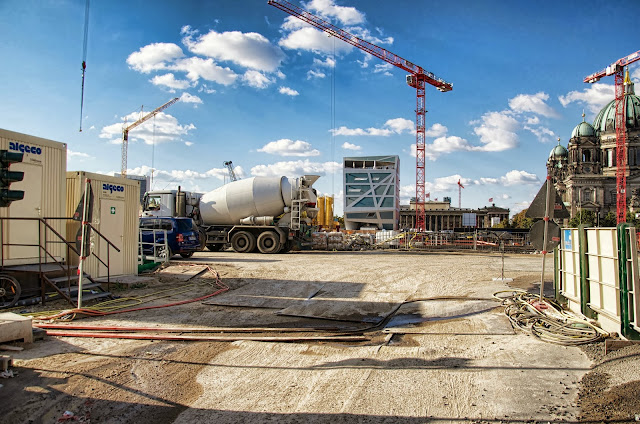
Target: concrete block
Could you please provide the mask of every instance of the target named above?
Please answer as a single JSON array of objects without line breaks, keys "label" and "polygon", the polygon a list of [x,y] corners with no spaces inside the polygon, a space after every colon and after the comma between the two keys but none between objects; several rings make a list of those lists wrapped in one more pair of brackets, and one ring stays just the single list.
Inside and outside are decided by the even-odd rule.
[{"label": "concrete block", "polygon": [[14,313],[9,312],[5,313],[0,313],[0,343],[18,340],[22,340],[26,343],[33,343],[32,323],[32,319],[28,317],[24,317]]}]

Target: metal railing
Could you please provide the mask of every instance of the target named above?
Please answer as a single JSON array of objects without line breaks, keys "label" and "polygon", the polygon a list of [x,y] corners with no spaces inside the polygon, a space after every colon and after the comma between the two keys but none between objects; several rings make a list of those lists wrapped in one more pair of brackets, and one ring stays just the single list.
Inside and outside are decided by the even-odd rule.
[{"label": "metal railing", "polygon": [[[54,228],[52,224],[59,221],[65,221],[65,228],[68,221],[78,222],[64,217],[34,218],[12,217],[0,217],[0,269],[4,270],[11,265],[6,262],[15,259],[25,265],[37,265],[38,272],[41,277],[41,296],[43,303],[45,298],[45,283],[50,286],[71,303],[70,298],[66,295],[55,285],[43,278],[43,265],[52,264],[60,268],[65,274],[67,278],[67,290],[71,285],[71,276],[69,272],[69,260],[71,252],[79,256],[80,255],[73,242],[69,241]],[[24,232],[27,238],[31,236],[34,243],[24,242],[20,243],[7,241],[8,222],[16,222],[23,221],[38,223],[34,228]],[[94,252],[90,254],[107,268],[107,285],[110,289],[110,253],[112,248],[120,253],[120,249],[116,246],[94,227],[88,224],[91,229],[97,234],[99,238],[107,243],[107,250],[106,261]],[[33,248],[34,252],[37,248],[37,254],[32,257],[12,258],[6,258],[6,252],[12,247]],[[67,254],[63,257],[54,254],[60,252],[55,246],[63,246]]]},{"label": "metal railing", "polygon": [[[168,243],[167,230],[157,229],[149,229],[139,228],[138,257],[138,265],[142,265],[149,262],[157,263],[160,262],[167,262],[170,260]],[[153,237],[151,242],[143,242],[143,233],[151,233]],[[157,234],[163,234],[162,242],[158,242]]]}]

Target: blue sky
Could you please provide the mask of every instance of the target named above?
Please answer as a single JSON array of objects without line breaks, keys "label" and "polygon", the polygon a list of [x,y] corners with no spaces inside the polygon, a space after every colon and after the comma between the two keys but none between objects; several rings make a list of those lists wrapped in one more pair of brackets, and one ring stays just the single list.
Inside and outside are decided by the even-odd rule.
[{"label": "blue sky", "polygon": [[[206,192],[223,184],[227,174],[222,162],[232,160],[239,176],[320,174],[316,187],[321,193],[336,196],[336,213],[342,214],[342,157],[399,154],[403,204],[415,195],[415,90],[406,85],[405,72],[342,42],[328,37],[262,0],[162,1],[93,1],[90,6],[84,110],[79,133],[85,0],[0,0],[0,93],[0,128],[68,143],[68,169],[111,174],[121,169],[121,129],[125,118],[130,123],[176,96],[182,100],[130,132],[128,174],[154,175],[154,189],[181,188]],[[457,180],[463,182],[462,207],[479,208],[494,203],[515,213],[527,207],[545,179],[545,160],[559,137],[565,146],[583,111],[590,122],[600,108],[613,99],[613,77],[588,85],[582,78],[639,49],[638,21],[640,5],[637,1],[480,1],[434,2],[363,0],[294,0],[296,4],[346,30],[403,57],[453,84],[453,90],[444,94],[429,86],[426,91],[426,189],[432,199],[450,196],[454,207],[458,205]],[[631,66],[632,79],[640,81],[640,66]]]}]

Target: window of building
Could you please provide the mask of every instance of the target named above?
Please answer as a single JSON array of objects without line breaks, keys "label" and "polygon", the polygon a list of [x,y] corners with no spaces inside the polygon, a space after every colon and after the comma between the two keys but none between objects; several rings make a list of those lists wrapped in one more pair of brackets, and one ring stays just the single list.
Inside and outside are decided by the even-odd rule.
[{"label": "window of building", "polygon": [[587,150],[583,151],[583,162],[591,162],[591,152],[590,150]]},{"label": "window of building", "polygon": [[372,207],[376,206],[374,204],[373,198],[369,197],[367,197],[360,200],[360,201],[353,205],[355,207]]},{"label": "window of building", "polygon": [[347,173],[346,176],[346,182],[349,183],[369,183],[369,179],[368,174],[365,173],[361,174]]},{"label": "window of building", "polygon": [[394,198],[392,197],[385,197],[382,202],[380,206],[383,207],[394,207]]},{"label": "window of building", "polygon": [[387,187],[386,185],[382,185],[375,188],[375,194],[378,195],[384,195],[386,191]]}]

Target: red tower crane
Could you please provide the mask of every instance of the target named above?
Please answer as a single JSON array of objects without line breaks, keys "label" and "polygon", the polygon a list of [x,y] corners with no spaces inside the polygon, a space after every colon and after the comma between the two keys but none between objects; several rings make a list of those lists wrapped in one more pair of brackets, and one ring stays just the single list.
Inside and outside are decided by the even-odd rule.
[{"label": "red tower crane", "polygon": [[626,183],[627,161],[626,126],[626,117],[625,108],[624,67],[636,61],[640,60],[640,50],[618,60],[603,70],[590,75],[584,78],[584,83],[594,83],[604,76],[615,75],[615,118],[616,140],[616,184],[617,200],[616,204],[617,224],[626,222]]},{"label": "red tower crane", "polygon": [[461,190],[465,188],[461,183],[460,178],[457,184],[459,191],[459,207],[461,210]]},{"label": "red tower crane", "polygon": [[307,11],[284,0],[269,0],[268,4],[276,7],[327,33],[352,45],[382,60],[410,73],[406,78],[407,84],[417,90],[416,113],[416,228],[420,231],[425,231],[425,116],[426,112],[425,103],[425,82],[444,92],[452,90],[452,84],[437,77],[432,73],[424,70],[423,68],[408,61],[383,48],[366,41],[351,34],[314,15]]}]

